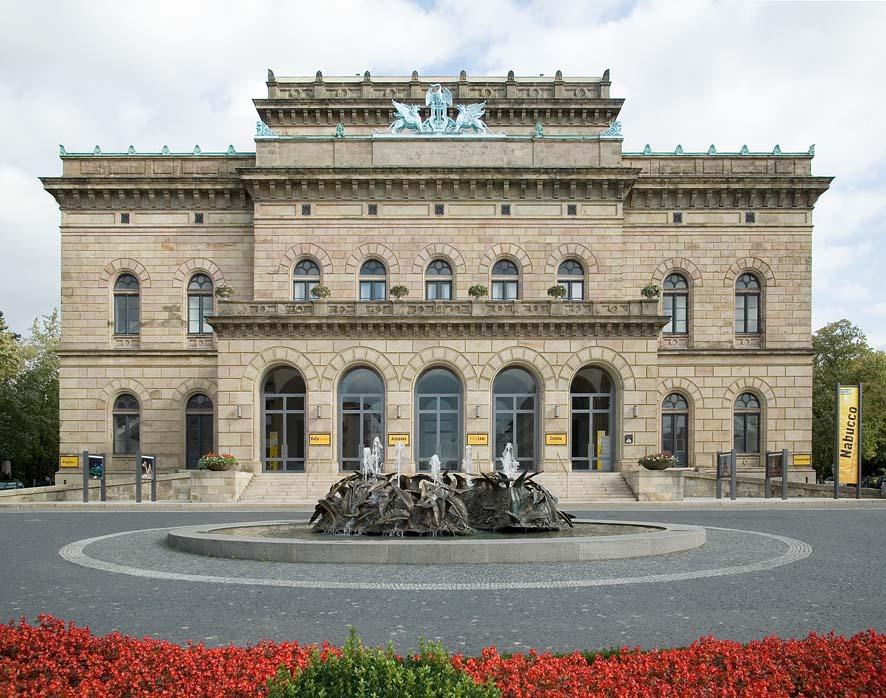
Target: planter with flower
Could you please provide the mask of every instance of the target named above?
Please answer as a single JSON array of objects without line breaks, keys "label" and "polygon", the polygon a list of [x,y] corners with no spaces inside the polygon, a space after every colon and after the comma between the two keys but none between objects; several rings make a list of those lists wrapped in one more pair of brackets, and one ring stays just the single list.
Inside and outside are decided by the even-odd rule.
[{"label": "planter with flower", "polygon": [[221,285],[215,288],[215,294],[218,298],[222,300],[226,300],[230,298],[234,293],[234,287],[227,285]]},{"label": "planter with flower", "polygon": [[207,453],[198,460],[198,469],[202,470],[219,471],[227,471],[236,470],[238,466],[238,462],[237,458],[230,454],[225,454]]},{"label": "planter with flower", "polygon": [[661,297],[662,290],[661,286],[654,284],[650,284],[643,287],[640,291],[643,298],[649,300],[656,300]]},{"label": "planter with flower", "polygon": [[670,468],[679,466],[679,462],[675,456],[667,452],[661,452],[640,458],[637,463],[648,470],[664,470]]},{"label": "planter with flower", "polygon": [[566,288],[562,285],[558,284],[550,287],[547,291],[547,295],[556,300],[562,300],[567,294]]},{"label": "planter with flower", "polygon": [[404,285],[396,285],[391,287],[389,292],[391,297],[397,300],[406,297],[409,293],[409,289]]},{"label": "planter with flower", "polygon": [[311,296],[318,300],[323,300],[327,298],[331,295],[331,291],[327,286],[323,285],[318,285],[313,287],[310,291]]}]

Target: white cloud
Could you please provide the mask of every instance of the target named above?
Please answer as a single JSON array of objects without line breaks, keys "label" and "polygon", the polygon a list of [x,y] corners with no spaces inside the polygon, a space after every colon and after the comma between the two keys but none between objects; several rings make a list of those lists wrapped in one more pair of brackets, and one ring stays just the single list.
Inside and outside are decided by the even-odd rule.
[{"label": "white cloud", "polygon": [[886,92],[878,87],[886,70],[886,4],[672,2],[607,2],[496,0],[412,4],[403,0],[300,2],[81,2],[7,4],[0,32],[0,168],[4,185],[0,192],[0,305],[19,331],[58,302],[57,210],[50,196],[41,192],[36,176],[58,174],[57,143],[84,151],[99,143],[108,150],[194,147],[252,149],[253,98],[263,96],[266,67],[285,74],[408,73],[467,70],[473,74],[536,74],[597,75],[612,68],[613,95],[627,98],[623,114],[627,150],[640,150],[646,142],[663,151],[680,143],[687,149],[736,150],[746,142],[752,150],[803,150],[816,142],[815,173],[837,176],[834,189],[823,196],[816,210],[815,259],[815,319],[818,324],[843,311],[873,334],[880,321],[870,310],[838,302],[840,277],[848,268],[869,297],[879,296],[878,272],[886,263],[879,241],[886,212],[886,178],[881,165],[886,154]]}]

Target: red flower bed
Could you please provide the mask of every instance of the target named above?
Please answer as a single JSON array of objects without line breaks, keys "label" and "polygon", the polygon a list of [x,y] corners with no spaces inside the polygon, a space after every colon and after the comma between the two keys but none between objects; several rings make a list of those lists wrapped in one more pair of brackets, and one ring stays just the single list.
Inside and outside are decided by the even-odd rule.
[{"label": "red flower bed", "polygon": [[[476,658],[452,657],[453,664],[482,683],[491,677],[506,698],[549,698],[573,696],[653,696],[662,698],[696,696],[886,696],[886,636],[871,631],[850,637],[811,635],[803,640],[767,639],[747,644],[704,638],[687,648],[649,652],[625,650],[614,656],[589,660],[578,653],[566,656],[534,653],[503,657],[493,648],[487,648]],[[36,627],[25,623],[0,625],[0,695],[47,696],[262,696],[268,681],[282,664],[293,670],[305,666],[313,648],[292,643],[263,642],[250,648],[186,646],[150,639],[136,639],[113,633],[103,638],[49,617],[41,617]],[[337,651],[324,645],[322,653]]]}]

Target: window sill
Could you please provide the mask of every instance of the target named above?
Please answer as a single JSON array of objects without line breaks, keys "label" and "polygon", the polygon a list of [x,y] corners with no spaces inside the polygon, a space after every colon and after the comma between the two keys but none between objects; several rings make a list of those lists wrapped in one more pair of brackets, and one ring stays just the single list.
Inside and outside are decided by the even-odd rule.
[{"label": "window sill", "polygon": [[140,334],[114,334],[111,338],[112,347],[118,349],[136,349],[140,347]]}]

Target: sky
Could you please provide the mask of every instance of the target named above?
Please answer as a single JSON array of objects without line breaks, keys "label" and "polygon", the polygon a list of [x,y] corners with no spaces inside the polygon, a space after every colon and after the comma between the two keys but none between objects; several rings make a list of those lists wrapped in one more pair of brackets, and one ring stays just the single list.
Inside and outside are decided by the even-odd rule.
[{"label": "sky", "polygon": [[625,151],[639,151],[648,143],[656,150],[702,150],[737,151],[744,143],[753,151],[805,151],[815,143],[814,174],[837,177],[814,210],[814,329],[844,317],[859,325],[874,345],[886,349],[886,294],[879,291],[886,258],[886,3],[750,3],[694,1],[582,2],[575,0],[361,0],[212,2],[191,0],[23,2],[0,0],[0,289],[0,308],[13,329],[25,334],[34,318],[59,305],[59,211],[37,178],[61,174],[58,145],[79,153],[100,145],[104,151],[158,151],[165,143],[174,151],[219,151],[232,144],[239,150],[252,150],[256,116],[251,99],[265,96],[267,67],[278,75],[353,75],[367,70],[376,75],[443,74],[504,75],[512,68],[517,75],[599,76],[610,67],[613,96],[627,99],[621,114]]}]

